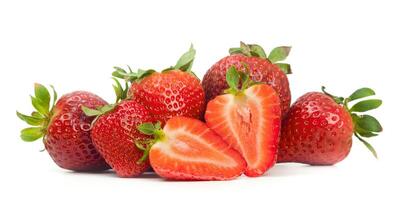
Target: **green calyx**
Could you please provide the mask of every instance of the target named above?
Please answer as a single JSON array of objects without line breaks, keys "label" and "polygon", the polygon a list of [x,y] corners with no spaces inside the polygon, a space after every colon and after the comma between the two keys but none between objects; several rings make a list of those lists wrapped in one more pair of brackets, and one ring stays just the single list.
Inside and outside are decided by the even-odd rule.
[{"label": "green calyx", "polygon": [[151,69],[146,70],[140,69],[137,70],[137,72],[133,72],[131,68],[128,66],[127,65],[128,70],[115,66],[116,67],[112,67],[116,70],[114,72],[113,70],[112,76],[115,78],[123,79],[126,82],[133,82],[138,81],[155,72],[156,72],[155,70]]},{"label": "green calyx", "polygon": [[93,125],[96,122],[99,117],[112,111],[113,111],[117,104],[117,103],[113,104],[109,104],[102,106],[100,106],[95,109],[90,108],[85,106],[81,106],[81,108],[85,115],[89,117],[95,117],[91,124],[91,129]]},{"label": "green calyx", "polygon": [[[347,109],[352,118],[354,125],[354,135],[372,152],[373,156],[377,158],[377,154],[373,146],[364,139],[362,138],[368,138],[378,136],[378,132],[382,132],[383,128],[379,122],[376,118],[370,115],[362,114],[364,112],[378,108],[383,102],[379,99],[370,99],[360,100],[363,98],[369,97],[375,95],[374,89],[366,88],[361,88],[352,93],[349,97],[345,98],[332,95],[326,92],[324,86],[322,86],[323,93],[331,97],[336,103],[341,104]],[[349,103],[358,100],[358,102],[354,104],[350,109]]]},{"label": "green calyx", "polygon": [[[157,71],[151,69],[144,70],[142,69],[138,69],[137,72],[133,72],[131,68],[127,66],[128,70],[126,70],[120,67],[115,66],[112,75],[115,78],[123,79],[126,83],[129,82],[131,83],[140,81],[144,78],[152,74]],[[196,52],[192,44],[191,45],[188,51],[183,54],[176,63],[175,65],[162,70],[162,73],[167,71],[174,70],[181,70],[181,71],[190,73],[194,75],[195,75],[191,70],[195,56]]]},{"label": "green calyx", "polygon": [[165,134],[162,129],[161,127],[161,123],[159,121],[154,124],[149,122],[143,123],[137,126],[137,129],[143,134],[148,135],[153,137],[148,139],[135,140],[134,142],[137,148],[143,151],[143,155],[137,162],[137,164],[140,164],[144,162],[148,157],[151,148],[156,142],[161,141],[165,139]]},{"label": "green calyx", "polygon": [[116,84],[112,85],[116,96],[115,104],[122,100],[127,99],[128,92],[129,88],[129,85],[127,81],[124,82],[124,89],[120,82],[116,78],[112,77],[112,79],[116,82],[114,83]]},{"label": "green calyx", "polygon": [[26,115],[21,113],[17,111],[16,113],[19,118],[24,121],[31,126],[22,130],[20,136],[22,140],[27,142],[31,142],[43,137],[47,132],[47,127],[54,113],[54,106],[57,100],[57,94],[53,86],[51,86],[53,93],[53,98],[51,101],[51,96],[49,90],[44,86],[35,82],[34,89],[34,96],[31,96],[31,100],[32,104],[35,109],[36,110],[30,114],[32,115]]},{"label": "green calyx", "polygon": [[272,63],[278,66],[283,72],[287,74],[291,74],[292,73],[290,64],[279,62],[286,59],[290,52],[291,48],[290,46],[280,46],[273,49],[267,57],[267,55],[264,50],[260,45],[254,44],[245,44],[244,42],[240,42],[240,47],[232,48],[229,49],[229,52],[231,55],[236,54],[242,54],[249,57],[254,56],[254,57],[258,57],[269,60]]},{"label": "green calyx", "polygon": [[193,45],[192,43],[188,51],[183,54],[176,63],[175,66],[172,66],[162,71],[162,72],[172,70],[180,70],[184,72],[192,73],[191,69],[192,69],[193,62],[195,58],[196,51],[193,47]]},{"label": "green calyx", "polygon": [[257,82],[255,82],[251,79],[249,75],[249,71],[247,65],[245,65],[245,72],[236,70],[235,66],[232,66],[227,70],[226,75],[226,81],[229,86],[229,88],[224,91],[225,93],[230,94],[237,96],[244,94],[244,90],[245,90],[253,85],[257,84]]},{"label": "green calyx", "polygon": [[[118,104],[121,100],[127,99],[127,96],[129,88],[128,81],[125,81],[125,85],[123,89],[123,87],[119,80],[114,77],[112,77],[115,83],[113,86],[112,84],[116,97],[115,103],[97,107],[95,109],[84,106],[81,107],[81,108],[85,115],[89,116],[90,117],[95,117],[95,118],[92,122],[91,127],[97,120],[100,116],[108,113],[114,110],[114,109]],[[124,69],[118,68],[116,66],[117,71],[122,72],[120,71]],[[129,69],[131,73],[131,69],[129,67]],[[121,75],[123,74],[119,74],[119,76]]]}]

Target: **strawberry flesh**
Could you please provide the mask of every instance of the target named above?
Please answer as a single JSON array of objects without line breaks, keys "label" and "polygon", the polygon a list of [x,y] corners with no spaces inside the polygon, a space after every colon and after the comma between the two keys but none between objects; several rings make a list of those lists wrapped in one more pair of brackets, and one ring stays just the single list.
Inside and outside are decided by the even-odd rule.
[{"label": "strawberry flesh", "polygon": [[208,126],[223,138],[231,146],[241,153],[247,163],[247,168],[245,172],[246,176],[259,176],[263,174],[271,167],[275,164],[276,160],[277,147],[279,138],[281,113],[280,102],[278,96],[271,86],[263,84],[259,84],[246,89],[243,94],[238,95],[228,94],[218,96],[208,103],[205,118]]},{"label": "strawberry flesh", "polygon": [[183,117],[174,117],[168,121],[163,129],[165,137],[152,146],[149,156],[151,164],[156,173],[165,178],[175,180],[226,180],[233,179],[241,175],[245,168],[246,164],[239,153],[235,150],[231,148],[217,135],[202,122],[195,119]]}]

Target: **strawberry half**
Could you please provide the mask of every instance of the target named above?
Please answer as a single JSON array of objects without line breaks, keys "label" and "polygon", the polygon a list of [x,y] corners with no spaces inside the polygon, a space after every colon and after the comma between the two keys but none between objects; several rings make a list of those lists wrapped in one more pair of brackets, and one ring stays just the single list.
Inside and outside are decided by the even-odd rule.
[{"label": "strawberry half", "polygon": [[149,152],[149,158],[151,165],[157,174],[165,178],[173,180],[226,180],[233,179],[241,175],[245,168],[246,164],[239,153],[230,147],[217,135],[202,122],[196,119],[184,117],[174,117],[168,120],[162,131],[159,122],[154,125],[150,123],[141,124],[138,129],[145,134],[154,136],[154,139],[150,140],[137,141],[137,146],[145,151],[142,160],[146,158]]},{"label": "strawberry half", "polygon": [[[229,94],[220,95],[216,97],[208,103],[205,115],[205,119],[208,126],[218,134],[231,146],[241,153],[247,163],[247,167],[245,174],[252,177],[262,175],[271,167],[275,164],[280,130],[281,110],[279,97],[273,88],[265,84],[254,84],[246,73],[238,72],[235,67],[231,67],[226,75],[228,84],[231,87],[225,91]],[[237,87],[241,78],[243,84],[240,89]]]}]

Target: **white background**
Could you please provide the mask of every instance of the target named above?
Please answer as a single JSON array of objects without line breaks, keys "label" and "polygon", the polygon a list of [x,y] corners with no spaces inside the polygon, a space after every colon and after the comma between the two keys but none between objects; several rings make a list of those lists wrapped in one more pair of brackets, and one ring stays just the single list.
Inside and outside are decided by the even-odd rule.
[{"label": "white background", "polygon": [[[0,199],[140,199],[150,198],[181,199],[258,199],[336,199],[345,198],[374,199],[400,199],[401,160],[400,105],[402,30],[401,32],[402,7],[395,1],[274,1],[216,1],[209,3],[205,1],[134,1],[46,1],[40,0],[30,1],[11,0],[0,2],[0,54],[1,120]],[[101,174],[81,174],[62,170],[55,165],[46,152],[39,152],[43,147],[42,142],[26,143],[19,140],[19,129],[26,127],[15,115],[15,110],[26,112],[32,111],[28,95],[33,93],[33,83],[53,84],[60,94],[77,90],[90,90],[110,101],[114,100],[111,76],[112,66],[128,64],[133,67],[154,68],[159,70],[174,64],[179,56],[193,43],[197,51],[194,70],[200,78],[212,64],[227,54],[228,47],[238,46],[240,40],[250,43],[259,43],[267,49],[279,45],[289,45],[293,47],[287,62],[292,64],[294,74],[289,76],[293,101],[305,92],[317,90],[324,84],[333,94],[346,95],[363,86],[373,87],[385,103],[378,111],[373,112],[382,123],[384,131],[380,136],[371,140],[380,155],[377,161],[356,139],[351,153],[346,160],[332,167],[313,167],[304,165],[282,164],[276,166],[263,177],[255,178],[242,177],[236,180],[227,182],[167,182],[153,175],[144,175],[138,178],[122,179],[110,172]]]}]

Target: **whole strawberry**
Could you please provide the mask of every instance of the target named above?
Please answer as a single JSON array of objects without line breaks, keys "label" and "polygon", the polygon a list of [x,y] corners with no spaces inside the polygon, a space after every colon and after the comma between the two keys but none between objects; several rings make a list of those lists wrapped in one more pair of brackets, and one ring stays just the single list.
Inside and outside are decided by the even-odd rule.
[{"label": "whole strawberry", "polygon": [[139,102],[153,115],[156,120],[161,121],[163,125],[167,120],[174,116],[183,116],[201,119],[205,109],[205,97],[203,89],[198,78],[191,72],[191,68],[195,55],[195,51],[191,45],[190,50],[181,56],[181,57],[175,66],[164,70],[161,72],[156,72],[153,70],[140,70],[136,73],[126,71],[120,68],[116,68],[116,71],[112,74],[116,77],[131,81],[132,83],[128,93],[127,97]]},{"label": "whole strawberry", "polygon": [[139,175],[145,171],[150,166],[148,161],[141,163],[137,162],[143,155],[142,151],[136,147],[135,142],[137,140],[145,139],[147,136],[139,132],[136,127],[140,124],[147,122],[153,122],[153,119],[147,110],[138,102],[131,100],[123,100],[115,104],[109,105],[96,110],[83,107],[84,112],[89,116],[97,116],[97,118],[93,125],[91,136],[95,146],[105,159],[107,163],[111,166],[118,176],[123,177],[131,177]]},{"label": "whole strawberry", "polygon": [[86,106],[90,108],[95,108],[107,104],[103,99],[89,92],[82,91],[78,91],[66,94],[57,101],[57,95],[53,88],[53,105],[50,105],[51,99],[49,91],[42,84],[35,84],[35,96],[31,96],[32,104],[36,110],[30,115],[25,115],[17,112],[18,117],[34,127],[25,128],[21,132],[21,139],[28,142],[34,141],[42,137],[47,151],[56,164],[62,168],[77,171],[88,171],[109,169],[109,167],[95,148],[90,137],[91,123],[95,117],[88,117],[81,111],[81,106]]},{"label": "whole strawberry", "polygon": [[350,109],[348,103],[366,97],[374,95],[374,91],[368,88],[362,88],[356,91],[347,98],[344,98],[331,95],[325,92],[323,87],[323,93],[317,92],[311,92],[304,95],[297,100],[292,106],[282,122],[282,129],[278,157],[278,162],[296,162],[314,165],[332,165],[343,160],[349,154],[352,144],[352,136],[355,135],[377,158],[377,155],[373,147],[361,137],[370,137],[377,136],[377,133],[382,131],[381,125],[374,117],[360,113],[379,107],[383,101],[376,99],[364,100],[354,104]]},{"label": "whole strawberry", "polygon": [[135,141],[147,139],[149,136],[142,134],[136,129],[139,124],[156,121],[149,112],[142,104],[137,101],[129,99],[126,99],[128,88],[127,81],[124,89],[117,79],[114,79],[116,83],[114,86],[116,97],[116,103],[93,109],[84,106],[81,108],[87,116],[97,117],[92,124],[91,137],[96,148],[119,177],[132,177],[140,175],[149,168],[149,161],[139,162],[138,161],[143,155],[143,151],[135,146]]},{"label": "whole strawberry", "polygon": [[279,95],[281,102],[281,107],[282,113],[286,113],[289,108],[291,99],[291,92],[290,92],[288,79],[286,74],[291,74],[290,65],[285,63],[278,63],[278,61],[284,60],[288,55],[290,51],[290,47],[283,46],[275,48],[272,50],[268,57],[267,57],[263,48],[255,44],[247,45],[241,42],[241,48],[231,48],[229,51],[230,55],[223,58],[213,65],[204,76],[202,82],[206,97],[207,102],[208,102],[217,96],[223,94],[223,91],[229,87],[225,78],[227,70],[232,66],[235,66],[236,70],[243,71],[244,73],[246,66],[249,69],[251,78],[253,81],[265,83],[271,86]]}]

